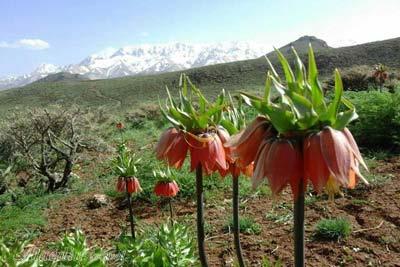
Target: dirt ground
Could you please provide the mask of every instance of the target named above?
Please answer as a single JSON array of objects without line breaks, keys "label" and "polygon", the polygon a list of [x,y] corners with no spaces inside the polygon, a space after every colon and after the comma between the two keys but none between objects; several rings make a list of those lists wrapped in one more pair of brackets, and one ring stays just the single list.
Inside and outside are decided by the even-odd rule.
[{"label": "dirt ground", "polygon": [[[357,189],[345,192],[345,197],[338,198],[333,203],[322,197],[306,204],[306,266],[400,266],[400,157],[382,161],[371,172],[378,174],[390,174],[391,178],[383,184],[369,187],[358,185]],[[279,199],[273,200],[268,197],[256,197],[247,199],[242,205],[241,214],[254,218],[262,227],[261,235],[242,235],[242,248],[249,266],[261,266],[262,258],[267,258],[272,262],[280,259],[284,266],[293,266],[292,222],[290,217],[291,211],[291,196],[287,190]],[[64,232],[76,227],[81,228],[87,236],[89,242],[103,247],[112,247],[113,242],[120,232],[122,226],[127,225],[127,210],[120,210],[116,208],[116,202],[98,209],[90,210],[86,207],[85,202],[93,193],[88,193],[83,195],[71,197],[64,200],[52,203],[52,207],[48,211],[48,225],[34,243],[39,247],[48,242],[57,240]],[[206,222],[213,227],[207,230],[207,250],[210,266],[232,266],[235,258],[231,234],[224,231],[224,226],[230,215],[230,204],[229,191],[219,200],[207,200],[206,207]],[[352,222],[352,233],[346,240],[332,241],[317,240],[313,235],[315,225],[321,218],[342,217]],[[143,203],[136,203],[135,212],[140,219],[140,224],[160,223],[164,221],[168,213],[160,211],[159,207]],[[194,222],[195,202],[175,202],[175,210],[178,217],[189,219]]]}]

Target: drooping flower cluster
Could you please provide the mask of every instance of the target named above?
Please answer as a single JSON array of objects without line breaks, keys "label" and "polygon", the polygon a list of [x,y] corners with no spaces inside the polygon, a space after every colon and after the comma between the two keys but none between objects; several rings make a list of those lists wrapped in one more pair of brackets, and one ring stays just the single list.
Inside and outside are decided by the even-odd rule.
[{"label": "drooping flower cluster", "polygon": [[138,193],[140,193],[142,190],[139,181],[136,177],[129,177],[125,178],[123,177],[119,177],[117,183],[117,191],[120,192],[127,192],[131,194]]},{"label": "drooping flower cluster", "polygon": [[174,175],[173,174],[169,168],[165,171],[160,170],[154,171],[153,170],[153,174],[156,180],[157,180],[156,184],[154,188],[154,192],[157,196],[162,197],[169,198],[174,197],[178,194],[179,190],[179,186],[178,185],[174,179]]},{"label": "drooping flower cluster", "polygon": [[176,182],[177,181],[166,182],[160,181],[156,183],[154,190],[154,192],[157,196],[162,197],[175,197],[179,191],[179,188]]},{"label": "drooping flower cluster", "polygon": [[[331,195],[337,191],[338,186],[353,188],[358,178],[364,179],[359,170],[360,163],[367,169],[356,143],[346,125],[357,117],[354,107],[350,102],[342,97],[343,88],[341,79],[338,71],[335,72],[335,92],[333,100],[329,105],[325,101],[323,92],[317,78],[318,74],[312,50],[310,46],[308,77],[306,75],[306,69],[294,49],[296,71],[293,72],[285,57],[277,51],[286,79],[286,87],[282,84],[281,80],[271,64],[271,72],[268,72],[264,98],[241,93],[245,102],[259,111],[263,115],[258,117],[243,131],[233,137],[226,145],[232,148],[234,157],[244,165],[254,162],[253,186],[256,187],[266,178],[269,182],[272,192],[276,194],[289,184],[295,197],[311,183],[317,192],[321,192],[324,186]],[[271,102],[270,95],[274,88],[278,96],[277,100]],[[342,103],[348,110],[339,112],[339,108]]]}]

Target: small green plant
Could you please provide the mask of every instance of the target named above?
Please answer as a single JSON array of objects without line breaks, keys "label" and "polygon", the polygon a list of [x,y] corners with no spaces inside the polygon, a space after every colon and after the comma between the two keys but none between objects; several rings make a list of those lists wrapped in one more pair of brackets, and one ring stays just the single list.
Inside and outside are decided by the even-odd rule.
[{"label": "small green plant", "polygon": [[112,165],[115,176],[116,175],[119,177],[131,177],[135,176],[137,172],[137,168],[136,165],[140,162],[140,158],[135,160],[134,156],[126,146],[125,144],[120,144],[117,148],[118,152],[118,156],[114,159]]},{"label": "small green plant", "polygon": [[316,202],[317,202],[318,199],[316,195],[308,195],[305,199],[305,205],[310,206],[308,205],[312,205]]},{"label": "small green plant", "polygon": [[[243,233],[252,235],[256,235],[260,234],[262,230],[261,225],[257,223],[254,219],[249,217],[244,216],[240,218],[239,221],[240,232]],[[231,217],[228,222],[225,224],[224,229],[228,233],[233,226],[233,220]]]},{"label": "small green plant", "polygon": [[58,242],[55,245],[57,252],[61,255],[65,255],[65,256],[52,262],[53,266],[70,266],[93,267],[101,267],[106,266],[106,258],[101,250],[97,248],[92,248],[88,246],[84,233],[80,230],[75,230],[74,232],[67,234]]},{"label": "small green plant", "polygon": [[271,260],[267,257],[263,257],[262,262],[262,267],[282,267],[283,265],[281,260],[280,259],[273,261]]},{"label": "small green plant", "polygon": [[336,218],[334,219],[323,219],[318,222],[316,226],[315,232],[315,236],[320,239],[333,240],[344,239],[348,237],[351,233],[352,230],[351,223],[347,220],[343,218]]},{"label": "small green plant", "polygon": [[186,226],[185,226],[176,222],[172,224],[165,223],[158,229],[151,228],[144,232],[140,237],[133,241],[129,236],[122,235],[117,245],[117,250],[120,256],[122,266],[164,267],[171,266],[194,266],[197,262],[194,252],[194,245],[192,235]]},{"label": "small green plant", "polygon": [[278,224],[287,224],[293,221],[293,215],[291,210],[286,203],[282,203],[278,205],[275,205],[266,215],[266,219]]},{"label": "small green plant", "polygon": [[29,242],[28,240],[21,241],[9,239],[4,236],[0,238],[0,266],[13,267],[30,267],[39,266],[39,253],[24,255],[24,251]]}]

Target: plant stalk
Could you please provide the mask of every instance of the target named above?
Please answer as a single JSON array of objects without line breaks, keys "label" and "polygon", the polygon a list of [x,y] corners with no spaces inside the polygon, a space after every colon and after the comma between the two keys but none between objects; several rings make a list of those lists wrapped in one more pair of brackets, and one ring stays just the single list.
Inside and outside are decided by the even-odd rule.
[{"label": "plant stalk", "polygon": [[295,267],[305,267],[304,257],[305,259],[304,248],[304,186],[304,182],[301,178],[298,188],[298,197],[294,201],[294,239],[295,261]]},{"label": "plant stalk", "polygon": [[233,225],[234,243],[238,262],[240,267],[244,267],[245,266],[244,259],[242,252],[240,240],[240,234],[239,213],[239,177],[235,175],[232,176],[233,188],[233,196],[232,200],[233,208]]},{"label": "plant stalk", "polygon": [[133,211],[132,204],[131,194],[128,191],[128,184],[126,179],[125,179],[127,199],[128,200],[129,216],[130,225],[132,238],[135,239],[135,227]]},{"label": "plant stalk", "polygon": [[205,242],[204,219],[204,202],[203,183],[203,179],[202,166],[199,162],[199,164],[196,169],[196,184],[197,206],[197,233],[198,249],[199,257],[201,264],[202,267],[208,267],[207,259],[205,251]]},{"label": "plant stalk", "polygon": [[172,200],[170,196],[168,199],[169,208],[170,212],[170,218],[173,225],[173,215]]}]

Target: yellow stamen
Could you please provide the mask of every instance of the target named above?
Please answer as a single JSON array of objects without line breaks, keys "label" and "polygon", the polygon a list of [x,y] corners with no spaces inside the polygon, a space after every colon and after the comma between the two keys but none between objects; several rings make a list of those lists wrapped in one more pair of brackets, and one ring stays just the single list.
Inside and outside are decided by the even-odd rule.
[{"label": "yellow stamen", "polygon": [[325,190],[329,197],[327,198],[331,201],[335,200],[334,199],[335,194],[339,193],[341,192],[339,186],[339,185],[335,180],[333,176],[330,176],[328,179],[327,184],[326,182]]}]

